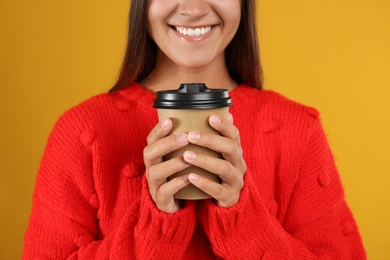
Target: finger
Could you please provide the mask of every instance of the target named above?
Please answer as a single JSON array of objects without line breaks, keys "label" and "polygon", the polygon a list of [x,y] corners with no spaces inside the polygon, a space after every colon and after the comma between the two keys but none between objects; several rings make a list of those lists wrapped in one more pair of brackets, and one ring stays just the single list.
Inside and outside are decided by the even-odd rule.
[{"label": "finger", "polygon": [[167,182],[167,178],[176,172],[181,171],[191,166],[191,164],[189,164],[181,157],[176,157],[169,160],[152,166],[148,168],[147,167],[146,176],[148,183],[149,189],[153,197],[155,197],[156,192],[163,183]]},{"label": "finger", "polygon": [[177,134],[171,135],[158,140],[155,142],[148,145],[144,148],[143,153],[144,160],[146,167],[148,167],[154,164],[162,161],[162,157],[171,152],[183,147],[188,144],[187,134],[179,133]]},{"label": "finger", "polygon": [[239,168],[243,171],[245,171],[244,162],[242,156],[242,149],[239,143],[229,138],[211,133],[205,132],[188,132],[188,138],[189,142],[198,145],[205,147],[220,153],[223,155],[223,158],[231,162],[234,166]]},{"label": "finger", "polygon": [[220,206],[224,207],[228,207],[232,206],[238,202],[240,193],[240,190],[235,190],[228,186],[214,182],[191,172],[188,176],[188,180],[194,185],[205,192],[218,201]]},{"label": "finger", "polygon": [[188,133],[188,138],[189,142],[198,145],[209,148],[209,149],[222,153],[227,153],[235,150],[239,148],[239,146],[234,140],[212,133],[206,132],[202,132],[192,131]]},{"label": "finger", "polygon": [[168,134],[172,128],[172,121],[168,118],[164,119],[163,119],[152,129],[147,138],[147,144],[150,144],[155,142]]},{"label": "finger", "polygon": [[179,206],[178,205],[175,201],[174,196],[178,191],[185,187],[190,183],[188,179],[188,175],[183,175],[185,176],[181,176],[174,178],[160,186],[158,190],[156,195],[155,202],[158,208],[163,211],[171,213],[177,211]]},{"label": "finger", "polygon": [[217,115],[211,115],[209,118],[209,124],[223,136],[227,137],[234,140],[239,143],[240,141],[240,136],[238,128],[233,125],[233,118],[230,112],[227,118],[222,118],[221,116]]},{"label": "finger", "polygon": [[202,154],[197,154],[191,151],[185,151],[182,158],[190,164],[201,168],[213,173],[217,175],[225,182],[231,186],[241,190],[244,184],[243,177],[245,172],[240,172],[235,168],[233,166],[229,161],[204,155]]},{"label": "finger", "polygon": [[229,112],[226,118],[229,122],[233,124],[234,122],[233,115],[230,113]]}]

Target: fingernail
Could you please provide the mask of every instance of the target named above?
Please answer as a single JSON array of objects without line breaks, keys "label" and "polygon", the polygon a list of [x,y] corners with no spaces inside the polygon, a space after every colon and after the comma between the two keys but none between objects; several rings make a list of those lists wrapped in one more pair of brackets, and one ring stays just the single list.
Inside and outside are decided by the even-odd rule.
[{"label": "fingernail", "polygon": [[178,134],[176,138],[177,138],[177,142],[182,143],[187,143],[188,139],[187,141],[187,135],[185,134]]},{"label": "fingernail", "polygon": [[189,174],[188,179],[191,181],[196,182],[200,180],[199,176],[195,174]]},{"label": "fingernail", "polygon": [[215,125],[219,125],[221,123],[221,119],[220,116],[215,115],[211,115],[210,118],[210,122],[214,124]]},{"label": "fingernail", "polygon": [[168,119],[163,119],[160,123],[161,128],[165,129],[169,126],[169,122]]},{"label": "fingernail", "polygon": [[186,151],[183,155],[185,159],[190,160],[192,161],[196,159],[196,157],[197,157],[195,153],[191,151]]},{"label": "fingernail", "polygon": [[200,138],[200,133],[198,132],[190,132],[188,135],[189,140],[194,140],[192,141],[196,140],[199,140]]}]

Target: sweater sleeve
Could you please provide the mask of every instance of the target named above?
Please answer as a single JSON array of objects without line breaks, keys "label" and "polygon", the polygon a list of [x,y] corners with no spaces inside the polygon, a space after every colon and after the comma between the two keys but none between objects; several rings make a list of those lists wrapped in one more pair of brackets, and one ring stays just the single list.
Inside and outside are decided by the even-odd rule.
[{"label": "sweater sleeve", "polygon": [[99,228],[99,204],[104,204],[104,201],[98,202],[99,198],[94,186],[93,167],[92,161],[96,155],[90,149],[86,148],[85,143],[95,146],[98,138],[93,142],[83,132],[89,125],[82,120],[75,120],[76,115],[67,113],[59,120],[53,130],[48,141],[38,174],[33,199],[33,205],[28,227],[24,239],[23,259],[161,259],[168,255],[173,259],[178,259],[184,252],[192,236],[195,225],[195,205],[190,203],[175,214],[167,214],[160,211],[156,208],[150,196],[144,176],[140,198],[136,199],[125,211],[118,225],[112,228],[108,234],[101,234]]},{"label": "sweater sleeve", "polygon": [[210,201],[204,202],[200,208],[200,214],[201,222],[216,254],[225,259],[363,259],[367,258],[357,226],[344,198],[342,185],[335,164],[319,119],[315,119],[311,126],[302,157],[301,164],[293,191],[289,199],[287,213],[281,222],[270,212],[253,180],[252,175],[260,173],[248,170],[245,176],[245,185],[242,191],[239,203],[230,208],[221,208],[216,206]]}]

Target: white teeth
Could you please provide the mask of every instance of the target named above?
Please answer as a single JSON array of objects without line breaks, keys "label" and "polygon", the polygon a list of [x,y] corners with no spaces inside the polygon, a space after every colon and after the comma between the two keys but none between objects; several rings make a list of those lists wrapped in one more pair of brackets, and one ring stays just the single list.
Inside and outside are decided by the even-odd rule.
[{"label": "white teeth", "polygon": [[212,27],[210,26],[206,27],[192,29],[194,28],[176,27],[175,27],[177,31],[178,32],[183,35],[188,36],[199,36],[203,35],[207,33],[211,30]]},{"label": "white teeth", "polygon": [[194,35],[197,36],[199,36],[201,32],[202,31],[198,28],[197,27],[194,31]]}]

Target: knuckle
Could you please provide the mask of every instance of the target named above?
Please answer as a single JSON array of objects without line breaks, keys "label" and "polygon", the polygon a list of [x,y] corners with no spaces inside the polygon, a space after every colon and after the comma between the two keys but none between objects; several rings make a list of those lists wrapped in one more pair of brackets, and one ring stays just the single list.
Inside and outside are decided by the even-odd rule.
[{"label": "knuckle", "polygon": [[236,196],[232,196],[231,198],[230,205],[232,206],[236,204],[237,203],[238,203],[240,196],[237,194]]},{"label": "knuckle", "polygon": [[148,169],[146,169],[146,178],[149,184],[150,181],[151,183],[151,177],[150,170]]},{"label": "knuckle", "polygon": [[160,186],[157,192],[157,198],[158,198],[160,202],[165,200],[166,197],[168,197],[168,192],[164,185],[163,185],[161,186]]},{"label": "knuckle", "polygon": [[[239,150],[240,156],[243,157],[243,150],[241,146],[240,145]],[[246,169],[246,166],[244,162],[245,167]]]},{"label": "knuckle", "polygon": [[147,143],[150,144],[155,142],[166,134],[158,124],[153,128],[149,134],[146,139]]},{"label": "knuckle", "polygon": [[148,181],[149,182],[153,183],[154,182],[158,179],[158,174],[156,170],[156,169],[157,168],[152,166],[148,168],[146,172],[146,177]]},{"label": "knuckle", "polygon": [[218,185],[215,190],[214,193],[214,198],[218,200],[223,200],[225,193],[225,189],[222,185]]},{"label": "knuckle", "polygon": [[227,175],[231,175],[233,171],[232,167],[233,169],[233,167],[229,161],[225,161],[225,163],[221,164],[221,169],[222,173]]},{"label": "knuckle", "polygon": [[236,131],[234,140],[240,145],[241,141],[240,132],[236,127],[236,130],[234,131]]},{"label": "knuckle", "polygon": [[166,141],[166,145],[168,145],[168,147],[175,147],[177,144],[177,140],[178,136],[177,134],[175,135],[171,135],[167,138],[165,139]]},{"label": "knuckle", "polygon": [[241,169],[242,167],[242,171],[243,175],[242,173],[243,176],[245,174],[247,169],[247,165],[246,165],[245,161],[242,161],[242,165]]},{"label": "knuckle", "polygon": [[208,145],[210,145],[212,143],[213,139],[213,134],[209,133],[205,133],[201,136],[203,137],[203,142]]},{"label": "knuckle", "polygon": [[147,144],[151,144],[153,140],[151,136],[151,134],[149,134],[146,139],[147,143]]},{"label": "knuckle", "polygon": [[231,165],[230,166],[228,170],[228,174],[232,177],[228,178],[231,179],[233,181],[231,185],[240,189],[241,190],[244,185],[244,182],[243,175],[240,171],[239,173],[238,170]]},{"label": "knuckle", "polygon": [[143,150],[143,155],[144,161],[148,161],[149,159],[149,148],[146,146]]},{"label": "knuckle", "polygon": [[233,134],[236,138],[237,139],[239,140],[240,138],[240,133],[239,129],[235,127],[233,131]]},{"label": "knuckle", "polygon": [[213,140],[213,135],[209,133],[202,133],[200,138],[199,143],[203,143],[205,146],[209,148],[210,147]]},{"label": "knuckle", "polygon": [[243,176],[238,176],[237,181],[237,185],[240,190],[244,187],[244,181]]},{"label": "knuckle", "polygon": [[234,141],[230,142],[226,145],[228,145],[228,150],[231,151],[236,151],[234,152],[238,151],[241,152],[241,146],[236,142],[232,142]]},{"label": "knuckle", "polygon": [[228,207],[230,207],[236,204],[237,203],[238,203],[240,197],[239,193],[235,192],[233,193],[231,193],[227,198],[225,202],[225,205]]},{"label": "knuckle", "polygon": [[215,134],[209,133],[207,133],[206,136],[207,139],[206,140],[211,143],[214,139]]},{"label": "knuckle", "polygon": [[177,146],[177,137],[178,139],[177,135],[172,135],[168,136],[169,137],[163,139],[163,143],[162,146],[166,148],[164,149],[171,150],[172,150],[176,148]]}]

